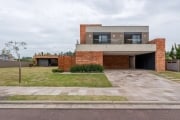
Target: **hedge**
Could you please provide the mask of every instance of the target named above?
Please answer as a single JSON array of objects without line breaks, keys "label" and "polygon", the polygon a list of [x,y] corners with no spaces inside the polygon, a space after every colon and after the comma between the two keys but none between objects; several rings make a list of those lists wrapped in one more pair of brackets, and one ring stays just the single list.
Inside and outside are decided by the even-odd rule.
[{"label": "hedge", "polygon": [[56,68],[58,69],[52,69],[52,72],[55,73],[59,72],[63,72],[63,70],[61,69]]},{"label": "hedge", "polygon": [[102,66],[98,64],[86,64],[82,65],[75,65],[70,68],[70,71],[73,72],[103,72],[104,69],[103,66]]}]

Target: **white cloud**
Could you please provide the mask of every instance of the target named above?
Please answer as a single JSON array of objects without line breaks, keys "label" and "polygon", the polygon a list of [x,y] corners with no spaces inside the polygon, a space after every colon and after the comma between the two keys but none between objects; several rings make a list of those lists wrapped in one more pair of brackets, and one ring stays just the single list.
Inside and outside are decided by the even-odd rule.
[{"label": "white cloud", "polygon": [[31,56],[36,52],[47,51],[52,52],[72,50],[75,48],[75,44],[77,39],[79,39],[79,24],[84,23],[100,23],[106,25],[150,25],[150,38],[159,37],[163,37],[167,38],[167,48],[169,49],[174,42],[178,43],[180,38],[178,35],[178,31],[180,31],[180,4],[179,0],[173,0],[164,2],[163,0],[101,0],[50,0],[32,0],[28,1],[22,0],[0,0],[0,48],[4,47],[3,45],[10,40],[22,41],[26,41],[28,44],[28,49],[22,52],[24,56]]}]

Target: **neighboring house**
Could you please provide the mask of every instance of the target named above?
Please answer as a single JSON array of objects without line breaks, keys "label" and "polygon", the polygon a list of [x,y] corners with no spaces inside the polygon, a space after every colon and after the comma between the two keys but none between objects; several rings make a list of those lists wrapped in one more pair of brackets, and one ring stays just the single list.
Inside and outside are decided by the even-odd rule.
[{"label": "neighboring house", "polygon": [[12,54],[1,54],[0,56],[0,60],[5,61],[14,61],[14,56],[13,58]]},{"label": "neighboring house", "polygon": [[66,65],[68,60],[62,60],[65,58],[61,57],[60,58],[59,67],[65,70],[66,71],[68,71],[70,66],[72,66],[74,64],[98,64],[103,65],[105,69],[147,69],[159,71],[164,71],[165,69],[165,39],[163,38],[158,38],[151,41],[149,41],[149,27],[147,26],[103,26],[100,24],[81,24],[80,27],[80,44],[76,44],[75,54],[74,58],[71,60],[75,60],[73,62],[69,62],[70,65]]},{"label": "neighboring house", "polygon": [[40,66],[46,66],[44,67],[49,66],[58,66],[58,55],[35,55],[33,58],[35,62],[35,65]]}]

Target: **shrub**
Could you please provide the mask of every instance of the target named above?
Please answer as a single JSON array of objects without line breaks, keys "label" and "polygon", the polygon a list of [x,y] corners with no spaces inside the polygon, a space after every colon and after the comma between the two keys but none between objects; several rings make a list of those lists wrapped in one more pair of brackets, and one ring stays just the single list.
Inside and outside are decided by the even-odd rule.
[{"label": "shrub", "polygon": [[29,67],[33,67],[33,66],[32,62],[30,65],[29,63]]},{"label": "shrub", "polygon": [[83,65],[76,65],[71,67],[70,71],[73,72],[103,72],[104,69],[103,66],[96,64],[85,64]]},{"label": "shrub", "polygon": [[56,68],[58,69],[52,69],[52,72],[55,73],[59,72],[63,72],[63,70],[61,69]]}]

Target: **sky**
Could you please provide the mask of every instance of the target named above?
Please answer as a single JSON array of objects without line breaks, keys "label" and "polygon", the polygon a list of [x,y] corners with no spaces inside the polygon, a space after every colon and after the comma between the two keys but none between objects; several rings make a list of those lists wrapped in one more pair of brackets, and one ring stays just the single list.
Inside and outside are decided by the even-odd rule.
[{"label": "sky", "polygon": [[10,41],[16,41],[20,42],[23,41],[27,43],[27,50],[21,50],[21,56],[25,57],[34,55],[34,53],[42,52],[58,53],[68,51],[74,51],[76,42],[80,39],[79,36],[79,30],[80,24],[101,24],[106,26],[110,26],[115,25],[115,26],[142,25],[148,25],[149,27],[150,40],[156,38],[166,38],[166,50],[169,50],[174,43],[180,44],[180,0],[114,0],[0,0],[0,51],[6,46],[4,44]]}]

